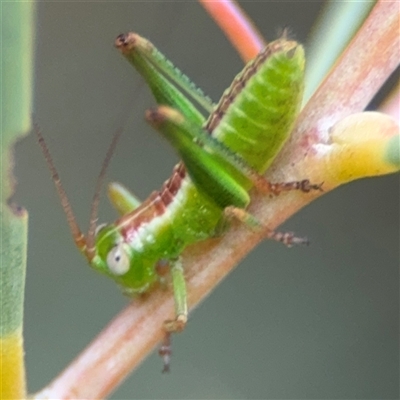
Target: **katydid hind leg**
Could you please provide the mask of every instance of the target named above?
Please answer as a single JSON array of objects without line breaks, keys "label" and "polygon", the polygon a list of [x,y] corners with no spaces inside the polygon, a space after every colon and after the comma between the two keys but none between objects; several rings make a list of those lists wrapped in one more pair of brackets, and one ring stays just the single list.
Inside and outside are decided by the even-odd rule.
[{"label": "katydid hind leg", "polygon": [[[248,164],[241,156],[235,153],[223,143],[211,135],[199,125],[194,123],[175,110],[162,106],[155,110],[151,110],[146,113],[147,121],[176,147],[182,158],[186,158],[190,157],[190,153],[199,154],[195,149],[196,147],[212,156],[213,163],[217,165],[219,169],[227,169],[228,165],[230,171],[235,171],[238,181],[243,182],[243,178],[252,183],[258,191],[267,194],[278,195],[282,192],[286,191],[297,190],[307,193],[314,190],[322,191],[322,184],[313,184],[307,179],[296,181],[271,183],[264,177],[251,167]],[[179,142],[184,140],[185,137],[188,144],[189,150],[180,148],[182,146]]]},{"label": "katydid hind leg", "polygon": [[[227,169],[225,165],[220,159],[197,144],[193,136],[184,122],[186,119],[178,111],[168,108],[163,107],[157,110],[151,110],[147,112],[146,116],[151,125],[159,131],[173,146],[176,149],[183,161],[187,170],[197,189],[204,194],[222,209],[230,205],[234,205],[238,207],[246,207],[250,200],[247,188],[243,186],[243,177],[238,175]],[[166,110],[165,114],[161,111]]]},{"label": "katydid hind leg", "polygon": [[[172,65],[169,61],[156,50],[152,44],[145,39],[134,33],[119,35],[116,40],[115,45],[142,76],[148,85],[158,104],[167,105],[179,110],[196,123],[202,124],[206,121],[203,115],[186,95],[182,87],[178,82],[180,81],[188,85],[187,89],[191,89],[199,96],[198,100],[204,99],[208,103],[207,97],[203,96],[200,90],[195,88],[190,82],[188,78],[183,78],[183,75],[176,69]],[[208,104],[207,113],[211,113],[212,104]],[[168,71],[174,75],[174,79],[170,79]],[[192,96],[186,91],[192,99],[196,99]]]},{"label": "katydid hind leg", "polygon": [[262,232],[266,239],[271,239],[282,243],[289,247],[300,244],[305,245],[309,244],[308,238],[304,238],[296,237],[293,232],[277,232],[271,229],[266,225],[261,222],[255,217],[250,213],[243,209],[232,206],[225,207],[224,214],[228,219],[235,219],[244,224],[251,230],[258,231]]},{"label": "katydid hind leg", "polygon": [[[193,82],[167,59],[151,42],[135,33],[131,32],[119,35],[116,39],[115,45],[121,52],[140,72],[148,83],[150,87],[155,88],[154,84],[159,85],[159,77],[162,76],[168,79],[162,86],[164,89],[166,84],[169,87],[175,86],[181,94],[185,93],[193,100],[203,107],[206,112],[211,114],[214,105],[209,97],[204,94],[202,90],[197,87]],[[144,65],[143,62],[146,62],[146,67],[144,71],[140,64]],[[162,101],[160,104],[169,104]],[[151,72],[156,70],[156,74]],[[158,81],[156,84],[154,81]]]},{"label": "katydid hind leg", "polygon": [[206,146],[247,179],[261,192],[276,195],[284,191],[295,190],[306,192],[313,190],[321,190],[321,184],[311,184],[308,179],[292,182],[272,183],[268,181],[257,171],[250,167],[246,161],[222,143],[213,137],[205,130],[201,126],[204,120],[190,100],[185,94],[202,106],[210,115],[209,120],[213,119],[214,106],[209,98],[198,88],[146,39],[134,33],[130,33],[119,35],[116,40],[115,45],[121,52],[135,67],[142,75],[152,90],[159,104],[167,105],[177,109],[186,116],[186,129],[199,146]]}]

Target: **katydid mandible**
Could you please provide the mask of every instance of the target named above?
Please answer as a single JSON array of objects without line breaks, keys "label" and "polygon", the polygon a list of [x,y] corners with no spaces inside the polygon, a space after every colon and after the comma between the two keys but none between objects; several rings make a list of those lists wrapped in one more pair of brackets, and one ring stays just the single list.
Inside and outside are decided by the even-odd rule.
[{"label": "katydid mandible", "polygon": [[306,179],[296,182],[270,183],[262,176],[279,152],[289,136],[301,102],[304,76],[304,52],[302,46],[283,37],[271,43],[235,77],[231,85],[223,94],[219,102],[215,104],[168,60],[147,40],[132,32],[116,37],[115,46],[145,79],[159,107],[146,112],[146,120],[173,145],[182,160],[174,169],[172,174],[159,191],[155,191],[142,203],[122,185],[113,182],[109,187],[109,198],[121,216],[113,223],[96,227],[99,196],[106,169],[120,133],[114,136],[99,176],[92,205],[89,228],[86,237],[80,230],[41,133],[36,126],[38,138],[51,172],[76,245],[85,256],[92,268],[110,277],[130,296],[138,296],[149,291],[159,283],[167,270],[171,274],[176,316],[164,323],[166,338],[160,352],[164,359],[164,371],[168,371],[170,354],[169,338],[171,333],[182,331],[186,325],[188,313],[185,279],[180,256],[185,246],[223,233],[223,229],[232,218],[240,220],[252,229],[263,230],[266,236],[289,245],[306,241],[289,234],[276,233],[259,223],[246,209],[250,203],[249,190],[253,187],[265,193],[276,195],[283,191],[294,190],[308,191],[321,189],[321,185],[313,185]]}]

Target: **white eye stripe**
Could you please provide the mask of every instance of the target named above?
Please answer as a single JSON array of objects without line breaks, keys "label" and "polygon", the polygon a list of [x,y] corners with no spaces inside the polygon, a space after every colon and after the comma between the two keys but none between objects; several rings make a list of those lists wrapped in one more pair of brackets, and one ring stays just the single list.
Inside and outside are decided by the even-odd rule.
[{"label": "white eye stripe", "polygon": [[122,275],[128,272],[130,265],[130,261],[129,257],[124,248],[124,246],[121,242],[111,249],[107,256],[107,263],[110,270],[113,274],[118,275]]}]

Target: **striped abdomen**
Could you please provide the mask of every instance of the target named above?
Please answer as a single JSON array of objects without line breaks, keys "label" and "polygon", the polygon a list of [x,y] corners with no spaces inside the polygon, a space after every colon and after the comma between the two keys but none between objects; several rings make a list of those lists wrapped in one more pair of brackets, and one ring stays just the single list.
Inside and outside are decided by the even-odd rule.
[{"label": "striped abdomen", "polygon": [[226,145],[239,154],[256,170],[263,172],[267,169],[289,136],[301,103],[304,74],[304,52],[302,46],[293,41],[280,39],[271,43],[251,62],[236,76],[231,85],[224,93],[215,110],[206,123],[205,128]]}]

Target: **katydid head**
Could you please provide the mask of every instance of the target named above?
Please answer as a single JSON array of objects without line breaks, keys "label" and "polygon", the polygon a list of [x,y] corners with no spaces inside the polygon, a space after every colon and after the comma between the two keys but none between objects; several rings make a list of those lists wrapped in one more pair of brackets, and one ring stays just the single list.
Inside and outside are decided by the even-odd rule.
[{"label": "katydid head", "polygon": [[[35,123],[35,132],[49,168],[65,214],[75,243],[80,251],[85,255],[92,268],[110,277],[120,285],[129,294],[143,293],[158,279],[153,267],[159,258],[144,257],[141,248],[133,248],[127,244],[121,231],[121,224],[117,223],[96,226],[100,193],[107,168],[122,130],[118,130],[114,135],[104,160],[98,177],[91,207],[89,227],[86,237],[80,229],[65,191],[63,187],[47,146],[38,126]],[[131,200],[123,206],[133,208],[137,206],[138,199]]]},{"label": "katydid head", "polygon": [[135,245],[131,240],[134,230],[131,231],[129,221],[131,216],[124,216],[113,224],[100,226],[96,233],[95,242],[94,255],[91,261],[92,268],[114,280],[122,289],[127,295],[134,295],[146,292],[158,279],[157,273],[154,267],[159,260],[159,252],[147,252],[145,247],[149,244],[144,240],[137,240]]},{"label": "katydid head", "polygon": [[112,277],[117,278],[127,273],[130,269],[131,257],[131,250],[128,245],[124,242],[122,237],[114,225],[101,225],[96,229],[95,238],[95,244],[93,252],[93,256],[91,262],[92,267],[102,273]]}]

